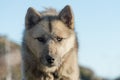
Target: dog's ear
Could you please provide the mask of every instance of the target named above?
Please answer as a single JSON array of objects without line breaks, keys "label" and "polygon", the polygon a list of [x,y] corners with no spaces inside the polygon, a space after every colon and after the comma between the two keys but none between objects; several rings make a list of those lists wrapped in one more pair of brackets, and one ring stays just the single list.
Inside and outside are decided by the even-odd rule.
[{"label": "dog's ear", "polygon": [[74,19],[72,11],[69,5],[65,6],[59,14],[59,19],[63,21],[70,29],[74,29]]},{"label": "dog's ear", "polygon": [[25,17],[25,23],[26,29],[30,29],[31,28],[40,21],[40,13],[31,7],[29,9],[28,7],[27,13]]}]

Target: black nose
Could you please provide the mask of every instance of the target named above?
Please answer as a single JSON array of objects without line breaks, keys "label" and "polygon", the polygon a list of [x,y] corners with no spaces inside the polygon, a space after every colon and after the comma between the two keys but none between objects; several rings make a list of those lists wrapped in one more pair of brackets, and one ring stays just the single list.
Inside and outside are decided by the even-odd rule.
[{"label": "black nose", "polygon": [[48,55],[46,57],[47,62],[50,64],[54,63],[54,58]]}]

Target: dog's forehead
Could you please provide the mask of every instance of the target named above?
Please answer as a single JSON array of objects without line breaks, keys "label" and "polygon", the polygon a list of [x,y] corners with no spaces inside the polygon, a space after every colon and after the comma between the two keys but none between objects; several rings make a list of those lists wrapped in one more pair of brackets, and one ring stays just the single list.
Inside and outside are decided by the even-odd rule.
[{"label": "dog's forehead", "polygon": [[51,23],[52,29],[52,33],[55,33],[57,35],[66,36],[70,35],[71,31],[70,30],[62,21],[58,20],[53,20]]},{"label": "dog's forehead", "polygon": [[57,35],[65,37],[69,36],[71,32],[69,28],[60,20],[52,17],[53,18],[49,17],[45,17],[47,18],[42,19],[32,30],[33,35],[37,36],[42,35],[47,35],[45,34],[50,35]]},{"label": "dog's forehead", "polygon": [[50,33],[48,34],[53,35],[65,37],[69,36],[70,32],[70,30],[61,20],[54,18],[49,17],[46,22],[47,22],[47,25],[44,27],[42,27],[46,29],[45,30],[49,31],[46,33]]}]

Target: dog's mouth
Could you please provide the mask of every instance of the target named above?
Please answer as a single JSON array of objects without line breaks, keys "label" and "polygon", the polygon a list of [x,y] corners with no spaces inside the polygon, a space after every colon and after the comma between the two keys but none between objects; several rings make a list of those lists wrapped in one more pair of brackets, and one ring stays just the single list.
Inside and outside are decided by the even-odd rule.
[{"label": "dog's mouth", "polygon": [[42,65],[43,63],[43,65],[51,68],[52,67],[58,66],[58,65],[54,63],[50,63],[43,61],[45,62],[41,62]]},{"label": "dog's mouth", "polygon": [[51,67],[58,66],[54,64],[55,63],[51,64],[47,63],[49,64],[46,64],[46,66]]}]

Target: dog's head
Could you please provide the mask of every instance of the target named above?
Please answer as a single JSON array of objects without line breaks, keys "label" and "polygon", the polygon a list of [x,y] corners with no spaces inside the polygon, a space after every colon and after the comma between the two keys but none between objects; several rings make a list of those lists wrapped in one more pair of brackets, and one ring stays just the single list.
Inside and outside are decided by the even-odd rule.
[{"label": "dog's head", "polygon": [[44,13],[41,14],[41,13],[32,8],[29,8],[26,15],[25,20],[25,27],[26,25],[25,34],[25,40],[28,47],[31,51],[34,56],[40,61],[40,65],[41,64],[48,67],[59,66],[62,62],[64,58],[64,57],[74,46],[75,42],[75,38],[74,25],[74,21],[72,12],[70,6],[65,6],[67,7],[63,8],[59,14],[52,15],[50,14],[44,15]]}]

